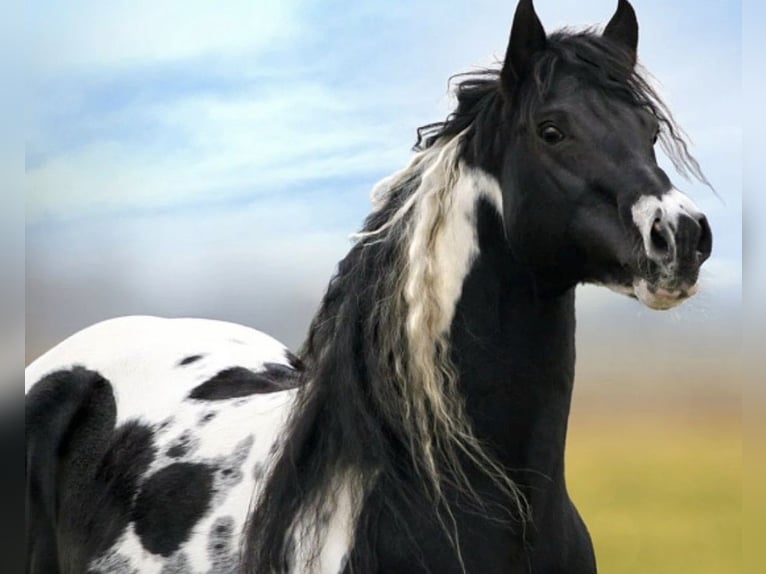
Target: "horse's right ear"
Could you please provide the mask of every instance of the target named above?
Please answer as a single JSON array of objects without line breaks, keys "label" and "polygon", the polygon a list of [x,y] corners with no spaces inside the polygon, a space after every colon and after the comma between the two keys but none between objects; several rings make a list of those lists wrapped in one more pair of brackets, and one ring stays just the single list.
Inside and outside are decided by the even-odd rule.
[{"label": "horse's right ear", "polygon": [[524,79],[529,72],[534,54],[544,48],[546,43],[546,36],[545,31],[534,9],[532,0],[520,0],[516,9],[509,42],[503,67],[501,73],[501,81],[505,90],[510,91],[520,81]]}]

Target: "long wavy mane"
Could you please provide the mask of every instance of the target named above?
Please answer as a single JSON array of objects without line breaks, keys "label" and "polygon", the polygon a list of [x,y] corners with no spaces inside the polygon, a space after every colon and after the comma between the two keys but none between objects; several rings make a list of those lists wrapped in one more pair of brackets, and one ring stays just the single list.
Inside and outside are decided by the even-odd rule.
[{"label": "long wavy mane", "polygon": [[408,166],[376,187],[373,199],[375,206],[347,257],[341,262],[312,325],[300,357],[305,365],[306,383],[299,393],[287,441],[251,521],[251,572],[266,564],[284,564],[294,547],[288,542],[298,524],[316,523],[337,503],[340,482],[357,510],[374,480],[395,483],[404,500],[426,496],[448,522],[450,513],[443,496],[446,484],[471,492],[460,458],[467,457],[496,480],[512,500],[516,517],[525,511],[519,490],[476,439],[465,416],[449,353],[448,334],[463,278],[476,253],[470,249],[444,254],[454,227],[454,213],[467,211],[481,193],[498,192],[491,200],[499,203],[499,187],[487,180],[482,191],[471,186],[477,176],[467,177],[459,159],[460,137],[456,137],[416,154]]},{"label": "long wavy mane", "polygon": [[[415,155],[405,168],[378,184],[373,191],[373,208],[348,255],[338,265],[300,353],[304,378],[282,447],[251,516],[245,558],[245,571],[262,574],[277,567],[289,569],[298,544],[309,561],[317,559],[328,518],[340,505],[349,510],[352,531],[356,523],[352,568],[363,573],[371,569],[374,542],[364,535],[372,517],[360,511],[373,484],[388,484],[399,499],[384,502],[395,517],[400,505],[426,499],[454,543],[453,504],[444,494],[455,489],[480,510],[485,503],[473,490],[464,471],[466,463],[485,472],[507,497],[502,503],[506,519],[523,527],[527,511],[525,500],[505,469],[498,465],[489,449],[475,436],[465,412],[450,355],[449,332],[463,280],[477,254],[474,242],[467,241],[464,250],[454,237],[474,233],[473,207],[481,195],[503,212],[497,180],[467,165],[465,154],[495,153],[491,137],[502,135],[504,102],[495,69],[457,77],[457,107],[447,120],[419,128]],[[611,95],[646,109],[661,122],[665,149],[680,171],[704,179],[672,117],[647,81],[631,67],[621,49],[591,32],[579,33],[558,32],[549,36],[548,45],[533,67],[533,80],[517,91],[511,104],[522,115],[545,96],[557,69],[565,65]]]}]

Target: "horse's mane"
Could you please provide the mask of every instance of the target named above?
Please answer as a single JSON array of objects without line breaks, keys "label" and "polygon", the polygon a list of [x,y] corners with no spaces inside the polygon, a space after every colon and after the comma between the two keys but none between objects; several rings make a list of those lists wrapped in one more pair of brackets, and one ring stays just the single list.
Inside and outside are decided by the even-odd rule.
[{"label": "horse's mane", "polygon": [[[499,188],[492,178],[471,173],[470,178],[485,177],[468,191],[459,185],[469,169],[461,161],[465,142],[476,136],[479,123],[497,126],[504,96],[500,91],[498,70],[486,70],[457,77],[455,110],[445,121],[420,127],[413,158],[405,168],[378,184],[373,191],[373,208],[348,255],[340,263],[311,325],[300,355],[306,370],[282,447],[250,519],[245,565],[247,572],[268,572],[290,560],[298,537],[314,536],[315,553],[321,544],[322,518],[333,510],[342,496],[348,496],[357,513],[373,484],[389,486],[390,497],[382,502],[395,517],[397,508],[426,500],[449,536],[455,532],[451,504],[443,497],[447,488],[465,495],[460,504],[472,504],[499,519],[523,526],[527,506],[518,488],[474,434],[466,417],[450,359],[449,329],[459,293],[444,287],[445,268],[437,257],[451,211],[457,209],[460,193],[487,194],[500,210]],[[518,113],[529,112],[533,103],[544,97],[559,66],[573,66],[578,74],[603,91],[649,111],[663,125],[662,143],[679,171],[704,179],[671,115],[647,81],[632,66],[622,49],[591,32],[579,33],[557,32],[548,37],[548,46],[535,63],[529,89],[516,90],[511,101]],[[506,496],[501,514],[486,507],[469,483],[463,468],[466,462],[486,473]],[[374,543],[363,535],[374,517],[369,512],[355,515],[357,536],[352,566],[363,572],[369,570]],[[459,263],[465,272],[476,253],[464,253]]]},{"label": "horse's mane", "polygon": [[[464,176],[459,156],[459,136],[417,153],[406,168],[380,183],[373,192],[374,208],[348,255],[341,261],[312,324],[300,356],[305,366],[306,383],[299,393],[284,448],[251,520],[251,572],[267,564],[283,564],[291,550],[289,536],[316,536],[315,549],[319,547],[321,533],[304,525],[318,522],[335,505],[342,486],[357,510],[373,483],[390,484],[401,499],[390,505],[429,499],[445,529],[452,534],[451,509],[444,501],[445,486],[458,487],[475,505],[483,504],[470,485],[463,468],[466,460],[483,469],[508,495],[505,519],[524,519],[524,502],[515,484],[475,438],[465,414],[449,354],[448,334],[460,287],[445,286],[443,260],[436,256],[437,244],[442,245],[457,182]],[[476,253],[468,252],[454,257],[467,267]],[[356,550],[354,560],[370,554]]]}]

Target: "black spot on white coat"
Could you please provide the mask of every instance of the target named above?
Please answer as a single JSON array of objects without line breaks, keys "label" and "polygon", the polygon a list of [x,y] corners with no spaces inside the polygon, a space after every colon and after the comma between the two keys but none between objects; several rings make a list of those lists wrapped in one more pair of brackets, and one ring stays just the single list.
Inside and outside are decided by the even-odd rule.
[{"label": "black spot on white coat", "polygon": [[199,426],[203,426],[205,425],[215,418],[217,413],[214,411],[210,411],[206,412],[199,418],[198,423]]},{"label": "black spot on white coat", "polygon": [[179,367],[186,366],[201,360],[205,356],[200,354],[188,356],[179,361],[178,364]]},{"label": "black spot on white coat", "polygon": [[238,559],[236,549],[234,542],[234,530],[235,522],[232,516],[226,516],[216,519],[211,527],[209,537],[207,549],[209,559],[211,563],[211,574],[233,574],[237,571],[238,563]]},{"label": "black spot on white coat", "polygon": [[296,387],[299,383],[299,373],[288,366],[276,363],[265,363],[262,370],[256,372],[246,368],[237,366],[221,371],[211,378],[193,389],[189,395],[189,399],[204,400],[224,400],[252,395],[276,392]]},{"label": "black spot on white coat", "polygon": [[175,419],[174,417],[168,417],[154,427],[157,433],[160,434],[166,432],[172,425]]},{"label": "black spot on white coat", "polygon": [[189,463],[176,463],[163,468],[146,479],[136,500],[133,515],[135,531],[145,549],[154,554],[169,557],[189,538],[193,528],[209,509],[213,492],[214,469],[205,464]]},{"label": "black spot on white coat", "polygon": [[227,495],[229,491],[243,480],[244,476],[242,468],[251,450],[254,443],[254,437],[249,435],[239,441],[231,454],[225,456],[214,458],[209,461],[210,466],[215,469],[212,488],[214,499],[214,505],[219,504]]},{"label": "black spot on white coat", "polygon": [[190,431],[186,430],[174,440],[165,452],[166,456],[172,459],[181,459],[187,457],[191,454],[196,451],[201,440]]}]

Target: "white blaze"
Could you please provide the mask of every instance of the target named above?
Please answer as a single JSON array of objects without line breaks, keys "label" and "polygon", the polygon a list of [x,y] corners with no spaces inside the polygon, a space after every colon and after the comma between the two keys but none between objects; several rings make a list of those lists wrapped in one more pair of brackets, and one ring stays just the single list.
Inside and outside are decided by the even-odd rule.
[{"label": "white blaze", "polygon": [[660,220],[669,224],[673,232],[677,231],[679,218],[684,214],[697,219],[703,214],[690,198],[675,188],[671,189],[660,197],[653,195],[642,196],[631,209],[633,220],[640,232],[644,242],[646,253],[651,257],[653,252],[651,234],[655,221]]}]

